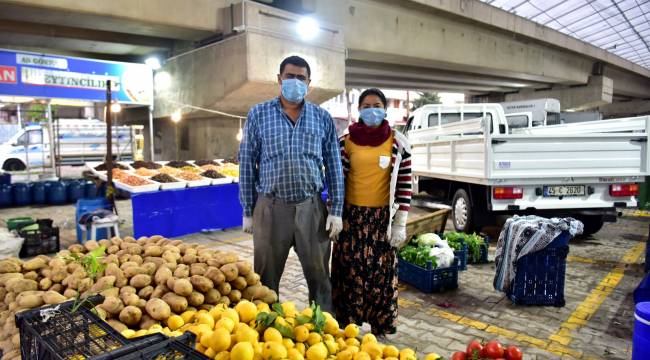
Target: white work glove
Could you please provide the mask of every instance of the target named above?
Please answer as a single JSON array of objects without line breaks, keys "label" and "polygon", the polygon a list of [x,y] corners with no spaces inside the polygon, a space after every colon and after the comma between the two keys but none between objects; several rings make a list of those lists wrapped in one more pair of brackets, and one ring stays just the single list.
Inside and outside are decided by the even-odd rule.
[{"label": "white work glove", "polygon": [[326,220],[326,225],[324,230],[329,231],[329,238],[332,240],[336,240],[343,227],[342,221],[342,217],[337,216],[329,215]]},{"label": "white work glove", "polygon": [[253,233],[253,218],[244,216],[243,221],[242,228],[244,232],[251,234]]},{"label": "white work glove", "polygon": [[391,232],[389,235],[390,246],[400,249],[405,245],[407,241],[406,226],[406,221],[408,212],[404,211],[397,211],[393,219]]}]

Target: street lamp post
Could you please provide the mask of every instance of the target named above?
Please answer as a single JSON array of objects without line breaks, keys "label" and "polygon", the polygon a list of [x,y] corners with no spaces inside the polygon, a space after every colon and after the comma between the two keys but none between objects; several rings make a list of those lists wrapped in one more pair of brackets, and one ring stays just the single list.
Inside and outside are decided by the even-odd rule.
[{"label": "street lamp post", "polygon": [[172,112],[171,119],[173,123],[174,121],[175,133],[175,139],[176,155],[176,159],[174,160],[180,160],[179,151],[178,129],[178,123],[181,121],[182,117],[181,112],[180,110],[176,110],[173,114]]}]

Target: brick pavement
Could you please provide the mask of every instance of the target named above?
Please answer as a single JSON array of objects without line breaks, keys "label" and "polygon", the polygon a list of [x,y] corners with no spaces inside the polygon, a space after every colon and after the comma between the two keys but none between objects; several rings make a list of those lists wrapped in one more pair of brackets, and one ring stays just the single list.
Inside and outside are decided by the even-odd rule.
[{"label": "brick pavement", "polygon": [[[631,343],[633,323],[633,307],[632,292],[643,276],[643,243],[647,236],[650,217],[628,211],[616,224],[607,224],[599,233],[592,237],[572,240],[567,268],[565,292],[566,306],[562,308],[514,306],[504,295],[493,290],[494,264],[470,265],[467,271],[459,273],[459,289],[441,294],[424,294],[406,285],[401,287],[398,333],[389,337],[389,341],[399,346],[407,346],[417,349],[419,354],[434,352],[447,356],[454,351],[462,350],[470,339],[497,339],[520,346],[528,359],[584,358],[589,359],[629,359],[631,355]],[[23,215],[54,218],[55,224],[61,227],[62,246],[76,242],[74,223],[74,205],[67,206],[0,209],[0,220]],[[182,237],[184,241],[202,243],[212,247],[237,252],[242,258],[252,261],[252,238],[236,228],[226,231],[200,233]],[[280,286],[282,300],[293,300],[300,307],[307,306],[307,288],[297,256],[292,250]],[[118,210],[125,220],[120,229],[123,236],[132,234],[130,201],[118,201]],[[493,259],[494,246],[490,250],[490,259]],[[451,307],[437,306],[445,303]]]}]

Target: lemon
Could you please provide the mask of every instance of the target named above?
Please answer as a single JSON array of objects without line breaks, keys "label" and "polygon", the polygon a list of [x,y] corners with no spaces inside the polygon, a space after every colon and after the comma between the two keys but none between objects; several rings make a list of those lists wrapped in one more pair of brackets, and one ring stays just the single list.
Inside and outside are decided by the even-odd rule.
[{"label": "lemon", "polygon": [[214,360],[229,360],[230,358],[230,352],[228,351],[223,351],[218,353],[217,353],[215,357],[214,356]]},{"label": "lemon", "polygon": [[309,333],[309,335],[307,339],[307,343],[311,346],[312,346],[322,341],[321,335],[317,333],[313,332],[311,333]]},{"label": "lemon", "polygon": [[309,347],[306,352],[306,359],[309,360],[322,360],[326,359],[328,355],[328,351],[325,345],[325,344],[319,342]]},{"label": "lemon", "polygon": [[372,342],[377,343],[377,340],[375,336],[371,333],[366,333],[362,338],[362,339],[361,343],[363,344],[368,342]]},{"label": "lemon", "polygon": [[353,360],[371,360],[371,358],[369,354],[363,351],[360,351],[354,354]]},{"label": "lemon", "polygon": [[352,360],[354,354],[352,351],[348,350],[344,350],[339,352],[338,351],[336,359],[339,360]]},{"label": "lemon", "polygon": [[383,354],[384,358],[391,357],[398,357],[399,355],[399,351],[396,347],[392,345],[387,345],[389,346],[385,346],[383,350]]},{"label": "lemon", "polygon": [[206,324],[198,324],[197,326],[196,324],[197,331],[196,336],[197,334],[197,338],[201,339],[200,338],[204,333],[209,332],[211,333],[213,329],[208,325]]},{"label": "lemon", "polygon": [[298,325],[300,326],[296,326],[293,330],[294,337],[297,342],[302,342],[300,343],[307,341],[307,340],[309,336],[309,331],[306,326],[302,325]]},{"label": "lemon", "polygon": [[265,342],[262,352],[262,356],[264,360],[280,360],[285,358],[288,356],[287,349],[283,346],[281,342],[270,341],[272,342]]},{"label": "lemon", "polygon": [[210,338],[209,345],[215,352],[217,354],[222,351],[228,350],[230,348],[231,342],[230,332],[225,328],[221,327],[217,327],[212,333]]},{"label": "lemon", "polygon": [[234,345],[230,352],[230,360],[253,360],[254,354],[254,350],[252,344],[248,342],[241,342]]},{"label": "lemon", "polygon": [[331,319],[333,319],[333,317],[329,312],[323,311],[322,313],[326,320]]},{"label": "lemon", "polygon": [[180,315],[182,319],[185,324],[191,323],[193,321],[196,314],[194,311],[185,311]]},{"label": "lemon", "polygon": [[290,301],[286,301],[286,302],[281,303],[281,305],[284,315],[284,317],[290,318],[294,318],[297,314],[295,303],[294,303]]},{"label": "lemon", "polygon": [[327,348],[330,355],[335,355],[338,351],[338,347],[337,343],[333,340],[325,340],[324,342]]},{"label": "lemon", "polygon": [[300,314],[310,318],[311,319],[313,315],[313,313],[312,309],[308,307],[308,308],[303,309]]},{"label": "lemon", "polygon": [[349,346],[354,346],[358,347],[360,346],[360,342],[355,338],[349,338],[344,342]]},{"label": "lemon", "polygon": [[207,348],[204,353],[208,358],[212,359],[214,358],[216,354],[214,350],[211,348]]},{"label": "lemon", "polygon": [[226,329],[230,333],[232,333],[235,327],[235,324],[232,319],[228,318],[220,318],[215,325],[215,329],[218,328],[222,328]]},{"label": "lemon", "polygon": [[198,339],[199,343],[205,348],[207,349],[208,348],[210,344],[210,340],[212,336],[213,332],[214,331],[207,331],[203,333],[202,332],[200,339]]},{"label": "lemon", "polygon": [[162,326],[159,324],[154,324],[149,327],[149,330],[153,330],[155,329],[162,330]]},{"label": "lemon", "polygon": [[345,350],[348,346],[342,338],[338,338],[337,337],[336,342],[339,348],[339,350]]},{"label": "lemon", "polygon": [[263,302],[260,303],[256,305],[258,313],[261,312],[265,312],[270,313],[271,311],[271,310],[268,304]]},{"label": "lemon", "polygon": [[328,341],[334,341],[334,337],[330,334],[326,334],[322,336],[323,342]]},{"label": "lemon", "polygon": [[295,344],[295,349],[303,356],[305,355],[306,351],[306,347],[304,343],[300,342],[299,342]]},{"label": "lemon", "polygon": [[240,321],[243,322],[248,323],[256,318],[258,310],[256,306],[251,302],[246,300],[242,300],[234,307],[239,316]]},{"label": "lemon", "polygon": [[[221,318],[230,318],[235,324],[239,323],[239,315],[236,310],[235,310],[231,308],[228,308],[224,310],[221,315]],[[232,358],[232,354],[231,352],[231,356]]]},{"label": "lemon", "polygon": [[399,360],[416,360],[416,358],[415,351],[409,348],[403,348],[399,353]]},{"label": "lemon", "polygon": [[162,333],[162,330],[157,328],[150,328],[150,329],[146,331],[148,332],[145,334],[149,335],[157,333]]},{"label": "lemon", "polygon": [[206,349],[199,343],[198,342],[195,346],[195,349],[200,352],[203,353]]},{"label": "lemon", "polygon": [[378,344],[374,342],[367,342],[362,345],[361,351],[368,353],[372,359],[383,356],[382,355],[382,351]]},{"label": "lemon", "polygon": [[195,318],[195,322],[199,324],[203,324],[207,325],[211,329],[213,329],[215,324],[215,320],[214,319],[209,313],[205,312],[206,313],[200,313],[196,314]]},{"label": "lemon", "polygon": [[167,320],[167,325],[170,329],[170,330],[174,331],[184,325],[184,322],[182,317],[178,315],[171,315]]},{"label": "lemon", "polygon": [[215,321],[215,322],[219,320],[224,309],[224,308],[217,306],[213,307],[208,313],[212,316]]},{"label": "lemon", "polygon": [[360,351],[358,346],[348,346],[347,350],[351,351],[354,355],[355,354]]},{"label": "lemon", "polygon": [[356,338],[359,334],[360,330],[358,325],[354,324],[350,324],[346,326],[344,330],[344,334],[346,338]]},{"label": "lemon", "polygon": [[241,342],[245,342],[254,343],[258,341],[258,335],[257,331],[256,331],[248,326],[249,325],[239,323],[239,329],[237,329],[236,334],[236,338],[238,343]]},{"label": "lemon", "polygon": [[284,345],[287,350],[292,349],[296,346],[295,345],[292,339],[287,338],[283,338],[282,340],[282,344]]},{"label": "lemon", "polygon": [[147,330],[143,329],[136,331],[134,335],[134,337],[139,337],[147,334]]},{"label": "lemon", "polygon": [[435,353],[430,353],[426,355],[424,360],[437,360],[441,358],[441,356]]},{"label": "lemon", "polygon": [[261,352],[262,351],[258,351],[256,349],[254,355],[253,360],[263,360],[263,358]]},{"label": "lemon", "polygon": [[296,349],[294,348],[288,350],[288,359],[291,360],[304,360],[304,358],[302,354]]},{"label": "lemon", "polygon": [[264,335],[263,335],[265,343],[266,342],[275,342],[282,343],[282,339],[283,339],[282,335],[277,329],[270,327],[264,331]]},{"label": "lemon", "polygon": [[121,333],[125,338],[129,339],[135,336],[136,332],[134,330],[130,329],[126,329],[121,332]]},{"label": "lemon", "polygon": [[333,335],[337,334],[339,330],[339,325],[337,321],[333,318],[328,318],[330,319],[327,319],[323,329],[325,333]]},{"label": "lemon", "polygon": [[400,360],[396,357],[385,357],[384,360]]}]

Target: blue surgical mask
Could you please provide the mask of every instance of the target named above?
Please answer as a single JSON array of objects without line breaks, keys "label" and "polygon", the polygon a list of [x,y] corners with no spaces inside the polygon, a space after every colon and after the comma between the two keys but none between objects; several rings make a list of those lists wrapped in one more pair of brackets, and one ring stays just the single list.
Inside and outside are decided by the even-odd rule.
[{"label": "blue surgical mask", "polygon": [[307,84],[300,80],[296,79],[283,79],[282,81],[281,88],[282,96],[287,100],[294,103],[298,103],[302,102],[307,92],[308,88]]},{"label": "blue surgical mask", "polygon": [[360,110],[360,117],[367,126],[372,127],[378,127],[382,122],[386,115],[385,109],[381,108],[367,108]]}]

